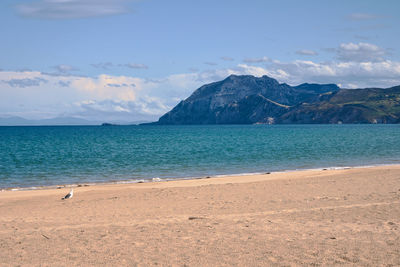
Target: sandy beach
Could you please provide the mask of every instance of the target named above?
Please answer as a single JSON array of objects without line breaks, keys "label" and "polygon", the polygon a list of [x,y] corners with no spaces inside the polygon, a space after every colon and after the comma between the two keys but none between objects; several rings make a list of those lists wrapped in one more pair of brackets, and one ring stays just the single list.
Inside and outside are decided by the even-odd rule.
[{"label": "sandy beach", "polygon": [[300,266],[309,265],[400,266],[400,165],[364,168],[356,168],[337,170],[313,170],[257,175],[134,184],[99,185],[75,188],[74,197],[68,200],[60,199],[69,192],[69,188],[26,191],[0,191],[0,266]]}]

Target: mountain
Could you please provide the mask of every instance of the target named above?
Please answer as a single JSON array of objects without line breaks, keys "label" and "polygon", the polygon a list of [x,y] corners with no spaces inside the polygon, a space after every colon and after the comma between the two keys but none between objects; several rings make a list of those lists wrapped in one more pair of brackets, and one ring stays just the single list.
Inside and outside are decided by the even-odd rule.
[{"label": "mountain", "polygon": [[314,103],[304,103],[282,115],[280,118],[280,123],[400,123],[400,86],[384,89],[377,88],[357,89],[342,89],[323,101],[318,101]]},{"label": "mountain", "polygon": [[362,89],[340,89],[336,84],[303,84],[296,86],[291,86],[279,83],[268,76],[256,77],[247,74],[242,76],[232,75],[223,80],[205,85],[199,88],[189,97],[181,102],[170,111],[162,116],[156,124],[243,124],[266,123],[400,123],[400,86],[387,89],[374,88]]}]

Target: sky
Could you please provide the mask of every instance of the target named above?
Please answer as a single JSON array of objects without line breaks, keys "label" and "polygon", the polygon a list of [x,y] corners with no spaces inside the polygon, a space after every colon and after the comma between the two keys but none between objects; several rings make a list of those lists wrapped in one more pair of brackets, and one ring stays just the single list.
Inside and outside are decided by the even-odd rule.
[{"label": "sky", "polygon": [[267,0],[100,0],[1,0],[0,8],[0,117],[18,116],[29,119],[45,119],[57,117],[75,117],[89,120],[129,122],[145,120],[153,121],[169,110],[203,84],[222,80],[231,74],[260,76],[267,75],[289,85],[297,85],[303,83],[336,83],[342,88],[388,87],[400,85],[400,1],[396,0],[306,0],[302,1],[290,0],[271,1]]}]

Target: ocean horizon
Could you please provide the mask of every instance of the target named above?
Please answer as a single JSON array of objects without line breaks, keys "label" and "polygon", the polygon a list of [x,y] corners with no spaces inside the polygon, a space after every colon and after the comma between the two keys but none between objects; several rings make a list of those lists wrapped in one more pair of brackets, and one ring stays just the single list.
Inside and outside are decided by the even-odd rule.
[{"label": "ocean horizon", "polygon": [[76,184],[109,183],[117,182],[124,183],[197,178],[213,176],[324,168],[336,168],[390,164],[400,164],[400,125],[341,124],[343,125],[202,125],[168,126],[114,126],[110,127],[98,126],[8,126],[0,127],[0,189],[34,188],[51,186]]}]

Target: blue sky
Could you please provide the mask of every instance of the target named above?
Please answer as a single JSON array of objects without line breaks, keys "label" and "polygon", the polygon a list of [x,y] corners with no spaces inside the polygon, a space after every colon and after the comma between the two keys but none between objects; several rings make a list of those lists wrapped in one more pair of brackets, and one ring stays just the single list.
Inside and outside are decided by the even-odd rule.
[{"label": "blue sky", "polygon": [[336,83],[343,88],[372,87],[388,87],[400,84],[400,54],[398,47],[400,36],[400,1],[323,1],[266,1],[251,0],[247,1],[221,1],[99,0],[2,0],[0,4],[0,117],[19,116],[31,119],[71,116],[92,120],[113,121],[155,120],[203,84],[223,79],[230,74],[267,75],[294,86],[304,82]]}]

